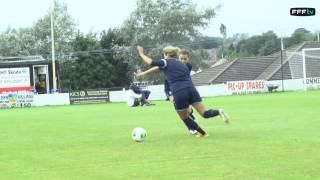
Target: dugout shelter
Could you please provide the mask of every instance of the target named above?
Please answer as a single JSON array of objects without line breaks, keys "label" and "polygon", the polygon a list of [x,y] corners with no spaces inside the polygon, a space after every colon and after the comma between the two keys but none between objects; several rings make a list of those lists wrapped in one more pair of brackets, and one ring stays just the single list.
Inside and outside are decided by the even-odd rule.
[{"label": "dugout shelter", "polygon": [[[38,94],[47,94],[51,92],[53,88],[52,73],[52,66],[51,61],[45,59],[41,56],[28,56],[26,57],[0,57],[0,93],[13,92],[29,91],[33,91]],[[59,88],[60,80],[58,75],[56,75],[58,90]],[[56,69],[58,69],[60,65],[56,64]]]}]

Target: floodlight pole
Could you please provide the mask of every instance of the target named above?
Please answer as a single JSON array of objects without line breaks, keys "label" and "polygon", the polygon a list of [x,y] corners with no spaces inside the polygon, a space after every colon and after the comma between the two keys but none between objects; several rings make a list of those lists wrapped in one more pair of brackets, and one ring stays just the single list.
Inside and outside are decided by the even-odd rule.
[{"label": "floodlight pole", "polygon": [[54,43],[55,45],[54,40],[54,6],[55,0],[52,0],[51,11],[51,46],[52,62],[52,73],[53,87],[53,91],[56,91],[57,87],[56,79],[56,75],[55,60],[55,48]]},{"label": "floodlight pole", "polygon": [[283,52],[284,48],[283,43],[283,38],[281,38],[281,49],[280,53],[281,57],[281,72],[282,86],[282,90],[284,93],[284,84],[283,69]]}]

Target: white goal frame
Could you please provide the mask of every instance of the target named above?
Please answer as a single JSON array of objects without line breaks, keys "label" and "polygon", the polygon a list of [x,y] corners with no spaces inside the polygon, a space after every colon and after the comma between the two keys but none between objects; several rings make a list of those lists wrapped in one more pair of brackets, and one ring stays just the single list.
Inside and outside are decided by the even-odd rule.
[{"label": "white goal frame", "polygon": [[313,51],[320,50],[320,48],[304,48],[306,49],[302,49],[302,57],[303,71],[304,87],[304,91],[307,91],[307,87],[306,80],[307,79],[306,74],[306,68],[305,55],[306,51]]}]

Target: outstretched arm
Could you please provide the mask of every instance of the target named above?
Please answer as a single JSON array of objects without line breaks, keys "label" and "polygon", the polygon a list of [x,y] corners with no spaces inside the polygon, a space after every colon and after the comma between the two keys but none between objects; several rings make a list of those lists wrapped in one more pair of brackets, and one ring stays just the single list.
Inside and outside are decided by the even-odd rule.
[{"label": "outstretched arm", "polygon": [[141,72],[137,73],[136,76],[137,77],[142,77],[148,74],[155,72],[159,72],[160,68],[157,66],[153,67],[148,69],[148,70]]},{"label": "outstretched arm", "polygon": [[152,61],[152,59],[144,54],[144,48],[141,46],[137,46],[137,49],[140,57],[142,58],[145,63],[151,65]]}]

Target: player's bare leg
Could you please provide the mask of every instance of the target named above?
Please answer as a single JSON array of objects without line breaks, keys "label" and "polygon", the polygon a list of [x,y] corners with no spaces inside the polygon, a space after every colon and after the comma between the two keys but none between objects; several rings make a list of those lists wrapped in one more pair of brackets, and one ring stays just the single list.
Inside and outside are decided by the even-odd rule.
[{"label": "player's bare leg", "polygon": [[223,109],[219,109],[219,114],[222,118],[226,124],[229,124],[229,116],[225,113]]}]

